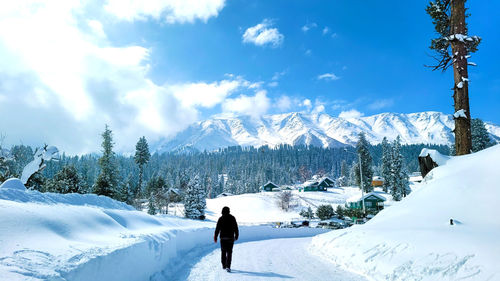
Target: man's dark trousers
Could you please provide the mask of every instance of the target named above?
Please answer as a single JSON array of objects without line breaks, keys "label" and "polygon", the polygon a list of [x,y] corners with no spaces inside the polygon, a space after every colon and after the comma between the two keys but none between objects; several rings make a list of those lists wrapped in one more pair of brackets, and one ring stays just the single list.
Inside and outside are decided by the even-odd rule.
[{"label": "man's dark trousers", "polygon": [[220,239],[221,247],[221,262],[224,268],[229,268],[231,267],[232,253],[234,243],[234,239],[228,238],[222,238]]}]

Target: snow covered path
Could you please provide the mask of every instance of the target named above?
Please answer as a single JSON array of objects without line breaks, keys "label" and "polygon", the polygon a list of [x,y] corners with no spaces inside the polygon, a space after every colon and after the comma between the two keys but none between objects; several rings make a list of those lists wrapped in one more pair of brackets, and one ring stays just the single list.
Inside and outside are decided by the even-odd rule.
[{"label": "snow covered path", "polygon": [[176,275],[177,280],[191,280],[195,281],[206,280],[278,280],[282,279],[301,280],[342,280],[346,281],[367,280],[363,277],[343,270],[328,262],[310,253],[308,249],[311,238],[294,238],[263,240],[259,241],[235,244],[233,254],[232,272],[228,273],[222,270],[220,262],[220,248],[213,250],[199,260],[190,268],[186,268],[185,272],[180,272]]}]

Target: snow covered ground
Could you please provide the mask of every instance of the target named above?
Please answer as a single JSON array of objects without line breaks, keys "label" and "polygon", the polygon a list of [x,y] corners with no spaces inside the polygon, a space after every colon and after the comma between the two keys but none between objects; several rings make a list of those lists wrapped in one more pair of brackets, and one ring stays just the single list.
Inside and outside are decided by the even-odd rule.
[{"label": "snow covered ground", "polygon": [[[141,281],[153,278],[161,280],[179,279],[177,273],[194,257],[200,257],[209,249],[213,250],[217,247],[213,242],[214,223],[195,221],[169,216],[151,216],[143,212],[135,211],[132,207],[103,196],[72,194],[65,195],[24,190],[19,180],[11,180],[0,188],[0,280],[104,280],[108,281],[119,280]],[[295,229],[279,229],[262,225],[260,226],[241,226],[239,243],[266,239],[300,237],[309,237],[326,231],[322,229],[307,228]]]},{"label": "snow covered ground", "polygon": [[212,199],[207,199],[207,219],[216,221],[220,214],[222,207],[226,206],[230,207],[232,213],[237,219],[239,224],[255,224],[264,223],[281,222],[301,219],[299,213],[304,208],[310,207],[315,211],[318,206],[324,204],[330,204],[336,207],[336,205],[344,205],[349,199],[361,197],[361,190],[357,187],[343,187],[341,188],[331,188],[324,192],[304,192],[292,191],[294,207],[287,212],[280,209],[277,202],[278,192],[264,192],[229,196]]},{"label": "snow covered ground", "polygon": [[318,280],[318,281],[329,280],[354,281],[367,280],[363,277],[346,271],[336,266],[308,251],[308,248],[311,238],[292,238],[290,239],[275,239],[236,244],[235,243],[231,274],[220,269],[220,249],[215,249],[210,252],[199,260],[197,260],[193,266],[177,276],[180,279],[169,279],[172,280],[188,280],[192,281],[207,280],[277,280],[281,279],[292,280],[307,280],[311,281]]},{"label": "snow covered ground", "polygon": [[[421,185],[405,199],[382,211],[373,219],[364,225],[356,226],[347,229],[330,232],[313,238],[312,248],[335,263],[344,267],[380,280],[500,280],[500,220],[496,208],[500,194],[498,179],[500,152],[500,144],[474,154],[450,158],[445,165],[432,170]],[[450,225],[450,219],[454,219],[454,225]]]},{"label": "snow covered ground", "polygon": [[[319,205],[330,204],[335,208],[339,205],[343,206],[348,202],[361,199],[361,190],[355,186],[349,187],[344,187],[330,188],[325,192],[300,192],[296,190],[292,191],[293,196],[292,201],[293,207],[287,211],[284,211],[279,207],[277,199],[279,192],[264,192],[229,196],[212,199],[207,199],[207,219],[215,221],[220,215],[223,206],[229,206],[232,214],[237,218],[239,224],[254,224],[283,222],[303,219],[299,214],[301,210],[311,206],[314,213]],[[375,188],[374,192],[386,198],[384,204],[387,208],[394,203],[391,196],[385,193],[379,188]],[[411,183],[411,189],[419,187]]]}]

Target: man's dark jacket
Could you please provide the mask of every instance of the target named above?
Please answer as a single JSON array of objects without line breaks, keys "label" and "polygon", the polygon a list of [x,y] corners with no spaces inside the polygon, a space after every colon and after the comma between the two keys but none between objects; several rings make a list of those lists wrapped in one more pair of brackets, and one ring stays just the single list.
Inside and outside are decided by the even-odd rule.
[{"label": "man's dark jacket", "polygon": [[238,226],[235,217],[230,214],[223,214],[219,219],[217,223],[215,232],[214,237],[215,240],[219,234],[220,232],[220,238],[225,240],[226,239],[237,240],[239,235]]}]

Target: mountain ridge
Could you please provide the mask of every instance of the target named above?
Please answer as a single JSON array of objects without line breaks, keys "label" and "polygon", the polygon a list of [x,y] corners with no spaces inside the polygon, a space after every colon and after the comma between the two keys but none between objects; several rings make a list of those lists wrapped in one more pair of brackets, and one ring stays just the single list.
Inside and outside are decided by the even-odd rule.
[{"label": "mountain ridge", "polygon": [[[368,116],[352,118],[333,117],[326,113],[314,114],[295,112],[266,115],[256,118],[248,116],[224,115],[217,115],[205,120],[196,122],[173,137],[160,139],[154,146],[157,152],[211,151],[230,146],[250,146],[259,147],[265,145],[273,147],[281,144],[298,145],[310,145],[324,147],[337,147],[355,144],[361,131],[365,132],[369,142],[373,144],[380,143],[385,135],[391,141],[399,135],[403,144],[441,144],[448,145],[452,143],[454,139],[453,133],[454,123],[452,115],[448,115],[437,111],[425,111],[413,113],[384,113]],[[500,142],[500,126],[485,121],[491,139]]]}]

